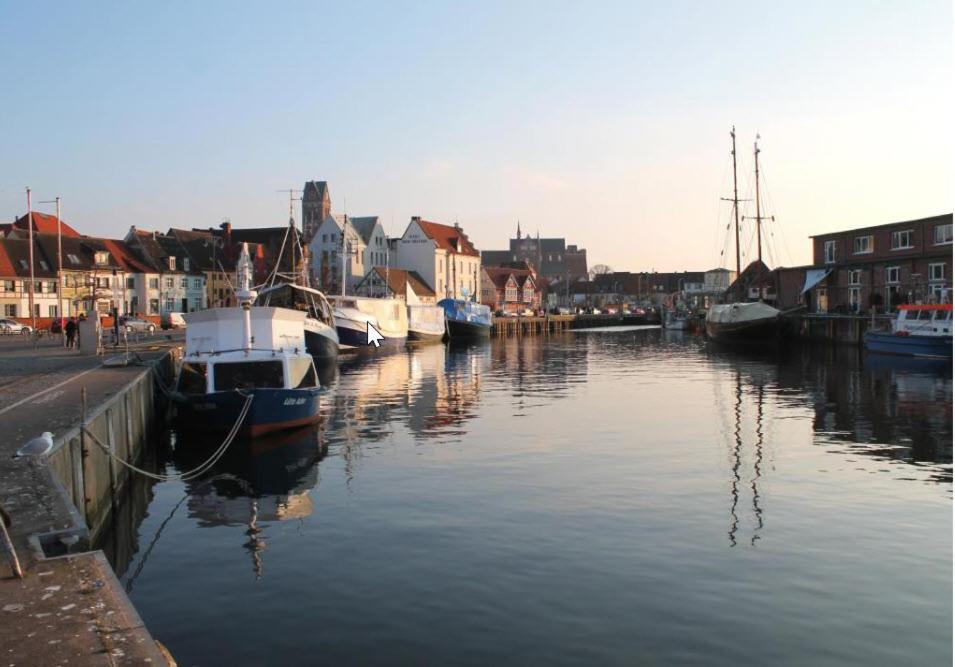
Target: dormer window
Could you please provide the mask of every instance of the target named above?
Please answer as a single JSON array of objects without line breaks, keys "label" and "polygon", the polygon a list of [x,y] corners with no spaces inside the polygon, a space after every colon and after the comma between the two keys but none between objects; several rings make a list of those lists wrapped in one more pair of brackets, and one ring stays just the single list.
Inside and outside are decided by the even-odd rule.
[{"label": "dormer window", "polygon": [[175,256],[169,256],[168,259],[168,268],[171,272],[176,270],[176,260]]},{"label": "dormer window", "polygon": [[79,265],[79,259],[75,254],[69,253],[67,257],[71,264],[75,265]]},{"label": "dormer window", "polygon": [[19,263],[22,269],[24,269],[24,270],[29,268],[29,265],[26,259],[19,259]]},{"label": "dormer window", "polygon": [[184,258],[183,261],[183,270],[187,272],[189,272],[190,269],[190,265],[189,258]]},{"label": "dormer window", "polygon": [[108,264],[109,260],[109,253],[104,251],[97,251],[94,256],[94,260],[97,265],[103,266]]},{"label": "dormer window", "polygon": [[47,271],[49,270],[49,266],[45,260],[39,260],[40,265],[42,270]]}]

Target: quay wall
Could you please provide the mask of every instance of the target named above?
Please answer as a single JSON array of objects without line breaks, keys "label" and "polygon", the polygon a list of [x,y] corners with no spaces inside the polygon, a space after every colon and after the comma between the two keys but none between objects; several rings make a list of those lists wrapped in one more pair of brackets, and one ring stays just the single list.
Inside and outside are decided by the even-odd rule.
[{"label": "quay wall", "polygon": [[876,316],[874,319],[870,316],[837,315],[819,314],[802,314],[794,321],[795,332],[798,337],[810,341],[862,346],[865,332],[872,328],[888,328],[890,321],[895,318],[891,316]]},{"label": "quay wall", "polygon": [[[67,499],[72,502],[78,517],[88,529],[89,544],[95,543],[107,526],[132,472],[106,454],[77,424],[57,439],[49,458],[50,466]],[[135,465],[151,442],[157,426],[163,421],[166,402],[158,383],[170,386],[174,373],[174,350],[155,362],[157,371],[148,368],[104,402],[90,409],[85,416],[86,428],[101,442],[109,447],[119,459]]]}]

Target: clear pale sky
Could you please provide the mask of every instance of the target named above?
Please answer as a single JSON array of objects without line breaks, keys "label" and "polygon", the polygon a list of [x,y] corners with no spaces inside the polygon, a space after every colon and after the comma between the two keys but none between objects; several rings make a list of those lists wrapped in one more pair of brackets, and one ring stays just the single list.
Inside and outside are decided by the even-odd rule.
[{"label": "clear pale sky", "polygon": [[728,128],[737,124],[742,191],[751,191],[752,139],[760,132],[769,214],[776,214],[774,265],[811,262],[808,234],[950,212],[953,206],[953,18],[950,0],[910,2],[478,2],[284,3],[202,2],[126,3],[0,2],[0,220],[9,221],[25,210],[24,186],[32,186],[37,200],[63,196],[64,219],[87,234],[121,237],[132,224],[149,229],[216,225],[226,216],[238,227],[285,224],[288,197],[275,191],[327,179],[336,212],[382,216],[391,235],[401,234],[411,214],[463,226],[480,249],[504,248],[516,225],[586,247],[589,261],[622,270],[702,270],[719,264],[720,232],[730,212],[718,199],[731,193]]}]

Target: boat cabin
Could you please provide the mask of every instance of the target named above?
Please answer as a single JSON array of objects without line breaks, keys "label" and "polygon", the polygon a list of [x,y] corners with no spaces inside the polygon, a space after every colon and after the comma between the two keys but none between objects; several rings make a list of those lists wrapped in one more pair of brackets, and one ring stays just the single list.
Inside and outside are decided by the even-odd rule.
[{"label": "boat cabin", "polygon": [[953,336],[953,304],[927,304],[923,305],[907,304],[899,306],[897,318],[893,324],[893,333],[900,335],[940,336]]}]

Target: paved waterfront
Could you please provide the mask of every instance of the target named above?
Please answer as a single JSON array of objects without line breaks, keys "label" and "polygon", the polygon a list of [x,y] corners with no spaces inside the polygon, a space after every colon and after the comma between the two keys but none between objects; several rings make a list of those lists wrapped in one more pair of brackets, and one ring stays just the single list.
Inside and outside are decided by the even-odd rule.
[{"label": "paved waterfront", "polygon": [[[144,659],[161,659],[147,632],[143,632],[141,621],[115,582],[115,577],[102,555],[85,554],[66,559],[39,560],[28,542],[31,535],[71,527],[75,520],[69,506],[49,482],[41,463],[12,457],[22,444],[48,430],[57,437],[78,424],[81,416],[81,389],[86,387],[91,411],[142,372],[144,367],[101,368],[102,358],[81,356],[75,350],[66,350],[53,338],[34,340],[11,336],[0,336],[0,422],[4,426],[0,441],[0,503],[12,519],[10,533],[26,575],[22,581],[12,578],[5,556],[0,565],[0,657],[7,664],[25,665],[36,664],[143,664]],[[160,336],[136,343],[133,348],[147,360],[163,353],[172,341]]]},{"label": "paved waterfront", "polygon": [[[852,665],[951,664],[952,368],[881,359],[863,360],[852,351],[793,346],[783,358],[719,351],[694,336],[651,329],[498,340],[473,348],[426,347],[367,360],[346,361],[323,397],[324,425],[235,448],[206,481],[143,485],[129,502],[141,525],[108,545],[119,574],[150,630],[183,664],[244,665],[321,662],[331,664],[551,664]],[[186,470],[207,455],[207,444],[179,436],[161,455],[161,467]]]}]

